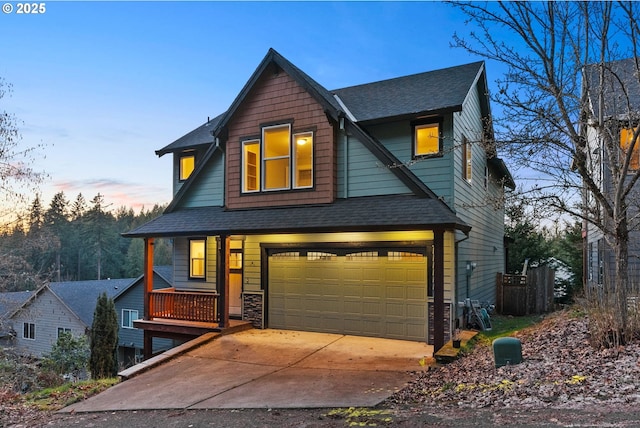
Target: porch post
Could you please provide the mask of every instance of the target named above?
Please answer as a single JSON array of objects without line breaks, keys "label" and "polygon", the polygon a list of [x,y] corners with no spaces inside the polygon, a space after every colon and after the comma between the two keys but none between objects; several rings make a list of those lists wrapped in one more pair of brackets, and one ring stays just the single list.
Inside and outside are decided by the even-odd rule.
[{"label": "porch post", "polygon": [[[153,260],[154,256],[153,252],[154,248],[154,238],[144,238],[144,265],[143,269],[144,275],[144,290],[143,294],[144,308],[144,319],[147,320],[153,319],[151,315],[153,309],[151,305],[150,296],[153,289]],[[153,352],[152,345],[153,337],[150,331],[144,330],[143,337],[143,349],[144,359],[146,360],[152,357]]]},{"label": "porch post", "polygon": [[152,319],[151,315],[152,311],[150,299],[150,294],[153,289],[153,260],[154,238],[144,238],[144,265],[143,269],[144,277],[144,319],[148,320]]},{"label": "porch post", "polygon": [[444,346],[444,270],[444,230],[434,230],[434,288],[433,292],[434,302],[434,352],[436,352]]},{"label": "porch post", "polygon": [[218,307],[219,327],[224,328],[229,326],[229,271],[230,237],[227,235],[220,235],[219,239],[217,263],[217,285],[219,296]]}]

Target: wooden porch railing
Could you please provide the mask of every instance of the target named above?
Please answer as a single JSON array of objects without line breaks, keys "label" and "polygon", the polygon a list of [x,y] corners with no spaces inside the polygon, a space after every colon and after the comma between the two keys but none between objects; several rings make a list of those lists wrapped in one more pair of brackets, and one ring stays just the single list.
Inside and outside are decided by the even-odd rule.
[{"label": "wooden porch railing", "polygon": [[191,292],[177,291],[173,288],[154,290],[149,294],[150,303],[149,307],[150,311],[150,319],[161,318],[189,321],[214,323],[218,322],[218,313],[217,308],[219,295],[217,293],[201,292]]}]

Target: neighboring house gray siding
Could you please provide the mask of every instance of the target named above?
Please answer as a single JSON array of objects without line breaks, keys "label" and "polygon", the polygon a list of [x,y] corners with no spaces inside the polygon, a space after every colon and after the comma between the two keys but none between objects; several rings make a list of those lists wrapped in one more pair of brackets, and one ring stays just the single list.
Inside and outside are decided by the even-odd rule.
[{"label": "neighboring house gray siding", "polygon": [[[49,353],[53,344],[57,341],[58,328],[69,329],[73,335],[78,336],[86,334],[87,327],[78,316],[53,293],[48,287],[44,287],[23,307],[16,312],[11,319],[11,323],[16,333],[15,348],[20,354],[42,357]],[[35,328],[33,339],[23,337],[24,331],[23,327],[24,323],[34,324]]]},{"label": "neighboring house gray siding", "polygon": [[[143,318],[144,314],[144,282],[143,278],[139,278],[128,288],[114,298],[119,328],[119,362],[121,366],[126,367],[136,363],[136,359],[132,358],[131,354],[141,356],[144,344],[143,331],[139,329],[126,327],[123,324],[123,311],[137,311],[138,317],[131,320]],[[167,339],[154,338],[153,343],[153,352],[155,353],[174,347],[174,341]],[[154,270],[153,284],[155,289],[171,287],[170,279],[160,275]],[[164,271],[172,272],[172,267],[163,267]],[[130,348],[131,353],[125,351],[124,348]]]}]

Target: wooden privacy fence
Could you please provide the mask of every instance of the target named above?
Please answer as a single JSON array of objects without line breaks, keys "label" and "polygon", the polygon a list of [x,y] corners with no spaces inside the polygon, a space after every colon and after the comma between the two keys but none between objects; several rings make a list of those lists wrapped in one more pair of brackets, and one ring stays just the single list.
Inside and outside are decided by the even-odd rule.
[{"label": "wooden privacy fence", "polygon": [[543,313],[552,311],[554,306],[554,291],[555,271],[547,266],[530,269],[527,275],[510,275],[499,273],[497,275],[497,297],[496,308],[498,313],[517,316]]}]

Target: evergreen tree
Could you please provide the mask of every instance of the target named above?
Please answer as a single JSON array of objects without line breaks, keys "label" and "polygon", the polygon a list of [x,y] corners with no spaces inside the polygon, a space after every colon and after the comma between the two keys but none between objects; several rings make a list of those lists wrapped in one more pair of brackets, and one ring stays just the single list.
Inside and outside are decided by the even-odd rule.
[{"label": "evergreen tree", "polygon": [[106,293],[102,293],[98,298],[94,314],[90,340],[90,346],[91,352],[89,364],[91,374],[94,379],[112,377],[117,375],[118,364],[117,359],[118,327],[117,316],[113,299],[107,297]]}]

